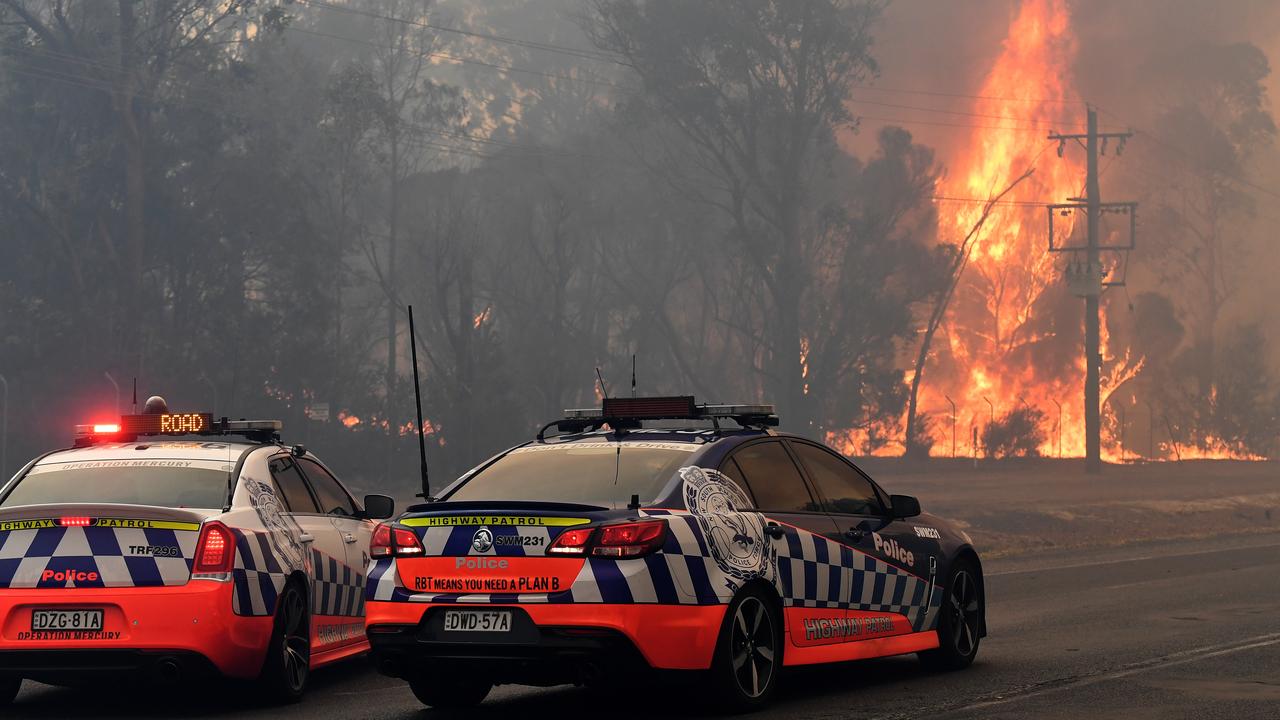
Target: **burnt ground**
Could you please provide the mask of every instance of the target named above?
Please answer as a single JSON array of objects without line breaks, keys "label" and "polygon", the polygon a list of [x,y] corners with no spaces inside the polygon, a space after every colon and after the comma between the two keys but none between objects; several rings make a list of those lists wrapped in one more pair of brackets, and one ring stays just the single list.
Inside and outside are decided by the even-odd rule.
[{"label": "burnt ground", "polygon": [[1142,541],[1275,532],[1280,530],[1280,463],[1206,460],[1126,465],[1107,465],[1101,475],[1085,475],[1082,461],[1037,459],[980,462],[975,470],[972,461],[933,460],[925,462],[871,458],[859,463],[890,492],[918,495],[925,509],[958,522],[972,535],[975,545],[989,558],[1050,549],[1104,548]]}]

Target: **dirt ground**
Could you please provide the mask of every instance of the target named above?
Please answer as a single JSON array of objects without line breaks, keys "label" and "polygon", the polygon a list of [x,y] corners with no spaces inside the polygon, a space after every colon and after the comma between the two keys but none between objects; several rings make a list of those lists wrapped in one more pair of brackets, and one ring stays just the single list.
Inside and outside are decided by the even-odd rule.
[{"label": "dirt ground", "polygon": [[1121,545],[1141,541],[1280,531],[1280,462],[1195,461],[1105,466],[1102,475],[1085,475],[1082,460],[1024,460],[986,461],[938,460],[911,462],[898,459],[867,458],[857,462],[890,492],[917,495],[926,510],[962,523],[985,556],[1005,556],[1040,550]]}]

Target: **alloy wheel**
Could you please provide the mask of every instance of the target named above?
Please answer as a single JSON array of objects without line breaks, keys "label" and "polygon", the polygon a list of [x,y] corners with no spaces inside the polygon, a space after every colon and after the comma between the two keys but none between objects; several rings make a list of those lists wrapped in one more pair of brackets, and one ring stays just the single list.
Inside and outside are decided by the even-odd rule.
[{"label": "alloy wheel", "polygon": [[294,591],[286,594],[284,607],[282,647],[285,675],[293,690],[299,690],[305,685],[309,669],[309,660],[310,648],[305,605],[304,600],[299,592]]},{"label": "alloy wheel", "polygon": [[965,570],[960,570],[955,576],[949,596],[951,619],[952,638],[956,652],[966,657],[973,653],[977,644],[980,612],[979,594],[976,582],[971,574]]},{"label": "alloy wheel", "polygon": [[748,596],[738,605],[731,630],[731,653],[733,672],[741,691],[750,698],[760,697],[768,688],[772,681],[775,665],[776,640],[771,615],[760,599]]}]

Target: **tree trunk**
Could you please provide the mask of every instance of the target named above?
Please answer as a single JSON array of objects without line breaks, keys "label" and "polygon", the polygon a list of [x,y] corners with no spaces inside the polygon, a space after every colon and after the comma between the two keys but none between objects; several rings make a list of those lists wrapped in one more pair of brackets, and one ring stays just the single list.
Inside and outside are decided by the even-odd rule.
[{"label": "tree trunk", "polygon": [[390,196],[388,222],[388,237],[387,266],[384,281],[386,285],[387,355],[384,382],[385,393],[384,418],[388,425],[383,474],[384,480],[391,480],[392,464],[398,436],[398,427],[393,417],[395,388],[397,377],[398,313],[396,283],[400,182],[398,128],[393,123],[390,134]]},{"label": "tree trunk", "polygon": [[138,116],[134,94],[137,87],[136,64],[136,19],[132,0],[119,0],[119,56],[120,66],[115,94],[115,104],[120,124],[125,156],[125,209],[126,231],[125,256],[126,294],[123,304],[126,309],[120,342],[124,353],[137,348],[142,318],[142,292],[143,260],[146,248],[145,227],[145,171],[146,165],[142,121]]}]

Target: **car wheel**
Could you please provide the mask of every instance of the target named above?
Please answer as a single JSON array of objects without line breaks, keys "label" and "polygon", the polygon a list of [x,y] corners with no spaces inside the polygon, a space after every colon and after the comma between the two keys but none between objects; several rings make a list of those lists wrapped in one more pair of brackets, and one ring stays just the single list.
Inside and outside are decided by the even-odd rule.
[{"label": "car wheel", "polygon": [[938,629],[939,648],[920,653],[919,658],[931,669],[945,671],[964,669],[972,663],[978,652],[983,604],[979,572],[974,564],[968,561],[958,561],[952,570],[939,613]]},{"label": "car wheel", "polygon": [[21,689],[22,681],[22,677],[0,677],[0,706],[6,706],[12,703]]},{"label": "car wheel", "polygon": [[440,674],[420,674],[409,678],[410,688],[419,701],[428,706],[443,709],[461,709],[473,707],[480,704],[491,690],[493,684],[483,678],[462,676],[450,672]]},{"label": "car wheel", "polygon": [[776,690],[782,657],[782,630],[771,599],[757,590],[750,589],[735,598],[728,608],[713,660],[712,672],[719,697],[728,712],[739,712],[753,709],[766,705]]},{"label": "car wheel", "polygon": [[293,702],[301,698],[305,690],[310,671],[310,626],[307,600],[299,583],[288,583],[280,597],[272,635],[260,680],[260,684],[267,695],[278,701]]}]

